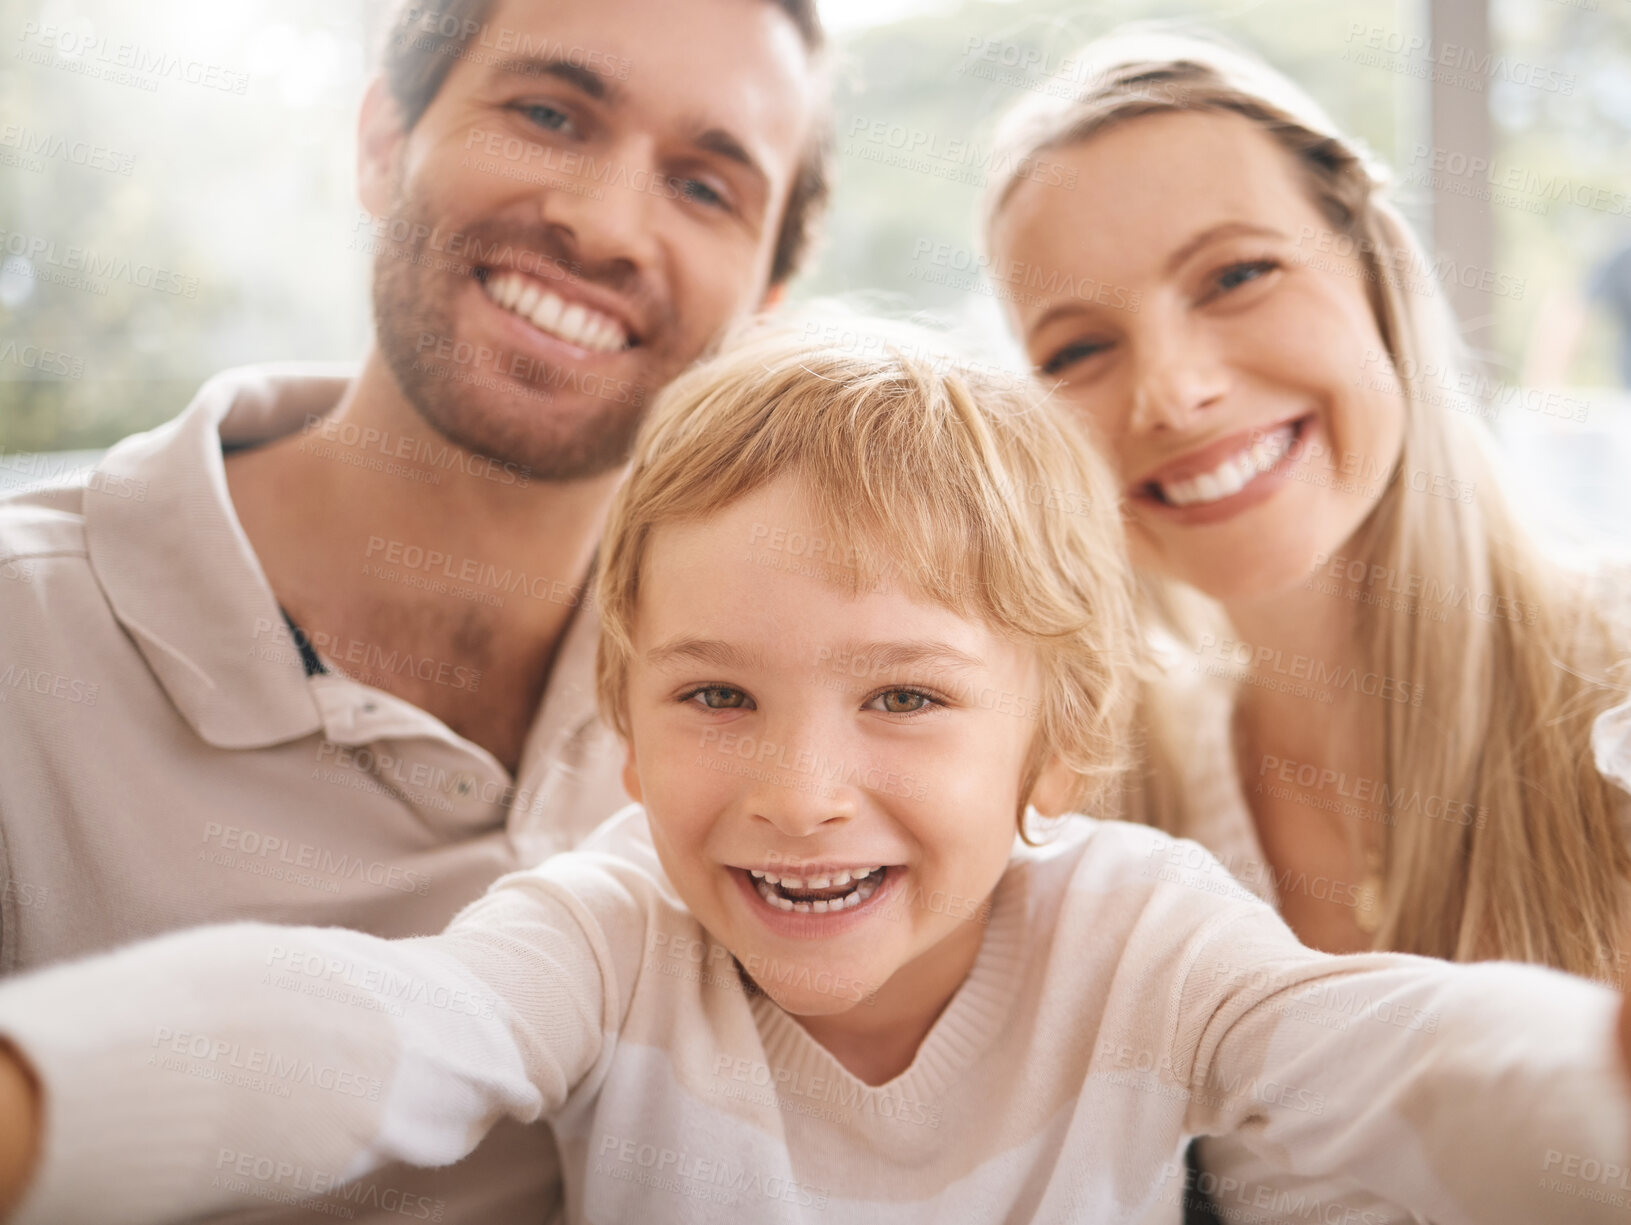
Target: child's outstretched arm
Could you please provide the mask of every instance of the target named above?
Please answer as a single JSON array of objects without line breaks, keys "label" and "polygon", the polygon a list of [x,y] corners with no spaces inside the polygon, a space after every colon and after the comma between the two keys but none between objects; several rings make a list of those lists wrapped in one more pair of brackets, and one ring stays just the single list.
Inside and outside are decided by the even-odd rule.
[{"label": "child's outstretched arm", "polygon": [[1631,1095],[1618,1047],[1619,998],[1600,985],[1543,968],[1505,963],[1460,965],[1394,954],[1330,958],[1286,947],[1276,920],[1262,914],[1238,920],[1212,943],[1185,989],[1206,1002],[1195,1042],[1189,1127],[1201,1133],[1233,1132],[1264,1161],[1305,1179],[1345,1178],[1440,1225],[1526,1225],[1538,1221],[1624,1221],[1626,1208],[1600,1184],[1603,1172],[1624,1172],[1631,1152]]},{"label": "child's outstretched arm", "polygon": [[502,1116],[530,1122],[560,1107],[593,1066],[621,1012],[620,965],[641,952],[645,912],[615,872],[581,867],[586,857],[564,856],[536,871],[505,878],[436,937],[389,941],[347,930],[240,924],[177,933],[90,960],[20,977],[0,987],[0,1051],[8,1040],[23,1058],[0,1065],[0,1092],[7,1092],[8,1073],[38,1076],[37,1126],[0,1128],[0,1197],[23,1190],[18,1223],[78,1220],[162,1221],[243,1207],[245,1182],[266,1191],[326,1191],[390,1161],[439,1166],[463,1158]]}]

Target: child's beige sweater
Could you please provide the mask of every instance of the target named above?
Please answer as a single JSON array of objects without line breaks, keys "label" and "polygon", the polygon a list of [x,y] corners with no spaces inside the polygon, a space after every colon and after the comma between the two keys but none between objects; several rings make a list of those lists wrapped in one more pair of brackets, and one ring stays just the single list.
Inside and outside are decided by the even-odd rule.
[{"label": "child's beige sweater", "polygon": [[[857,1081],[765,996],[747,988],[735,962],[683,908],[653,856],[641,810],[618,816],[587,847],[501,881],[439,936],[395,943],[344,930],[241,925],[191,931],[0,986],[0,1029],[35,1062],[47,1091],[47,1149],[23,1222],[166,1220],[321,1192],[314,1211],[346,1215],[345,1181],[385,1161],[455,1162],[502,1116],[552,1121],[561,1147],[567,1218],[586,1222],[1177,1222],[1182,1214],[1184,1144],[1194,1134],[1231,1132],[1269,1160],[1313,1175],[1337,1170],[1442,1225],[1624,1220],[1600,1179],[1631,1156],[1631,1108],[1611,1040],[1617,998],[1604,988],[1543,969],[1502,964],[1458,966],[1392,954],[1333,959],[1302,948],[1268,906],[1244,892],[1200,847],[1139,827],[1070,817],[1042,849],[1019,848],[994,897],[977,963],[903,1075],[878,1088]],[[404,1218],[434,1219],[433,1206],[403,1200]],[[797,966],[758,966],[760,977],[801,972]],[[860,994],[836,977],[816,988]]]}]

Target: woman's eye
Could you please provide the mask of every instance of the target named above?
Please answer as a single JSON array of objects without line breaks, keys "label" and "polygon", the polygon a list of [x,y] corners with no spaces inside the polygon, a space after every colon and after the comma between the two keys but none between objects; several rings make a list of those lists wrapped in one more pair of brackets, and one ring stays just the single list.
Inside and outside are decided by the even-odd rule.
[{"label": "woman's eye", "polygon": [[1108,348],[1108,343],[1096,341],[1079,341],[1066,346],[1044,361],[1038,368],[1042,374],[1052,376],[1061,373],[1069,367],[1098,354]]},{"label": "woman's eye", "polygon": [[570,118],[565,112],[546,104],[529,104],[517,108],[523,115],[536,125],[550,131],[560,131],[570,123]]},{"label": "woman's eye", "polygon": [[913,714],[935,704],[935,700],[928,695],[917,691],[901,689],[882,692],[874,699],[880,709],[887,713],[900,714]]},{"label": "woman's eye", "polygon": [[1227,292],[1275,270],[1278,266],[1276,262],[1268,260],[1261,260],[1235,264],[1224,270],[1216,279],[1216,287],[1223,292]]},{"label": "woman's eye", "polygon": [[747,704],[747,696],[741,691],[733,688],[721,686],[709,686],[694,691],[687,696],[686,701],[701,700],[701,704],[707,708],[717,710],[741,708]]}]

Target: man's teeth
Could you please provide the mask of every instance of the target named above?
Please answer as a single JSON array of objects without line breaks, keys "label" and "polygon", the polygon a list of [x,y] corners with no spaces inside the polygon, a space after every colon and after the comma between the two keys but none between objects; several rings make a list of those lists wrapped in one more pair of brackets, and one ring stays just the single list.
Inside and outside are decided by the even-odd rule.
[{"label": "man's teeth", "polygon": [[[882,883],[885,868],[880,867],[861,871],[839,872],[830,876],[805,878],[787,876],[756,870],[749,870],[759,895],[769,904],[783,911],[801,913],[830,913],[856,907],[872,895]],[[787,896],[784,891],[820,890],[847,887],[847,892],[830,898],[811,900],[796,900]]]},{"label": "man's teeth", "polygon": [[1226,459],[1213,470],[1181,480],[1158,483],[1159,490],[1167,502],[1177,507],[1214,502],[1236,494],[1261,473],[1273,468],[1290,449],[1296,437],[1295,424],[1286,424],[1261,438],[1235,455]]},{"label": "man's teeth", "polygon": [[529,321],[541,330],[587,350],[606,353],[620,351],[628,346],[629,338],[621,324],[610,316],[577,303],[570,303],[528,278],[512,273],[499,273],[488,277],[484,286],[487,295],[497,304]]}]

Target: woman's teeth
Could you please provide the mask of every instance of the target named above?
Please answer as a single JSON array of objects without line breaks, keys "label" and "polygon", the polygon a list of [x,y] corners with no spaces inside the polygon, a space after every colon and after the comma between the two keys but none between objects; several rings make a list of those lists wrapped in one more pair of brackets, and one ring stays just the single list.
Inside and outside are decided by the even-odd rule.
[{"label": "woman's teeth", "polygon": [[578,303],[570,303],[528,278],[512,273],[497,273],[488,277],[484,284],[485,292],[495,303],[528,321],[541,330],[587,350],[604,353],[616,352],[628,347],[629,338],[621,323],[609,316]]},{"label": "woman's teeth", "polygon": [[[803,878],[750,870],[757,892],[767,903],[783,911],[801,913],[830,913],[856,907],[872,895],[882,883],[886,868],[880,867],[862,871],[841,872],[825,877]],[[826,892],[824,897],[787,896]]]},{"label": "woman's teeth", "polygon": [[1296,425],[1289,422],[1268,434],[1211,470],[1182,480],[1155,483],[1161,495],[1169,504],[1180,507],[1214,502],[1236,494],[1260,474],[1273,468],[1291,448],[1296,438]]}]

